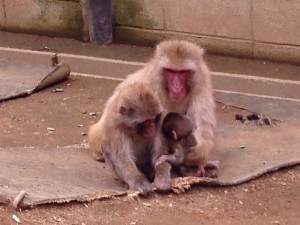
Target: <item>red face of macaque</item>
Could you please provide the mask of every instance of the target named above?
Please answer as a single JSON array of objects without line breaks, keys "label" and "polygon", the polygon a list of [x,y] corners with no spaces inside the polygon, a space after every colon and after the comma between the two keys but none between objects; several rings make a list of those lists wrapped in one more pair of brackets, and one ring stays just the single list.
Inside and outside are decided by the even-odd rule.
[{"label": "red face of macaque", "polygon": [[189,70],[182,70],[174,69],[164,68],[164,76],[167,82],[167,87],[166,87],[169,93],[170,98],[174,101],[179,101],[185,97],[187,93],[188,89],[188,87],[187,80],[188,80],[191,73],[191,71]]}]

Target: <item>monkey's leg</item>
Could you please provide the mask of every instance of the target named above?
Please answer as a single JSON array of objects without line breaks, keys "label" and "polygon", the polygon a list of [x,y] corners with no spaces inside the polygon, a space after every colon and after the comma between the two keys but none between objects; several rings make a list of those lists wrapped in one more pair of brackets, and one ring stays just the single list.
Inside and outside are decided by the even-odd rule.
[{"label": "monkey's leg", "polygon": [[197,175],[198,168],[194,167],[188,167],[183,165],[179,165],[178,167],[180,176],[185,177],[193,177],[197,176],[196,173]]},{"label": "monkey's leg", "polygon": [[155,176],[154,183],[158,191],[167,191],[171,189],[171,165],[167,162],[165,161],[155,166]]},{"label": "monkey's leg", "polygon": [[121,151],[120,150],[118,155],[113,151],[112,151],[108,145],[102,145],[102,150],[106,157],[112,164],[115,171],[120,178],[128,184],[130,189],[136,191],[140,192],[141,194],[145,196],[149,194],[152,190],[152,186],[151,185],[147,179],[138,169],[135,163],[126,152]]},{"label": "monkey's leg", "polygon": [[91,126],[89,130],[88,135],[89,151],[91,155],[94,159],[98,161],[103,162],[105,161],[103,154],[101,150],[101,129],[102,124],[101,126],[100,120],[99,122]]}]

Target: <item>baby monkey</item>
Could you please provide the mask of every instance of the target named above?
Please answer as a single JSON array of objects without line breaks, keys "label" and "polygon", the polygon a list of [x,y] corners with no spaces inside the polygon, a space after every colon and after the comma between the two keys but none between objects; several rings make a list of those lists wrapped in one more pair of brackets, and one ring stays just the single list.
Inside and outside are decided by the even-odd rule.
[{"label": "baby monkey", "polygon": [[179,113],[171,112],[166,115],[163,121],[161,130],[163,134],[163,138],[165,139],[165,144],[169,154],[165,154],[160,156],[155,162],[155,167],[164,162],[169,162],[174,168],[176,172],[181,176],[199,176],[218,177],[219,161],[208,161],[205,167],[206,173],[200,173],[199,168],[191,167],[185,163],[186,154],[190,154],[194,151],[192,147],[197,145],[197,142],[193,134],[193,123],[189,117]]},{"label": "baby monkey", "polygon": [[155,166],[156,166],[166,161],[175,166],[182,164],[185,156],[191,148],[197,144],[195,137],[192,133],[193,129],[193,124],[189,117],[179,113],[171,112],[166,115],[163,121],[161,131],[162,131],[166,146],[169,154],[165,155],[161,155],[155,162]]}]

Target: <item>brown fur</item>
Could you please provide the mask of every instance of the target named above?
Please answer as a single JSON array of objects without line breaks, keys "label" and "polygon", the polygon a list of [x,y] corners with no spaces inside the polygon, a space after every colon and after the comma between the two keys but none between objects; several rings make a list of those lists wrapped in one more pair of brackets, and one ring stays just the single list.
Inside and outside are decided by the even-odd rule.
[{"label": "brown fur", "polygon": [[[211,80],[210,72],[203,58],[203,49],[196,45],[186,41],[172,40],[162,42],[156,47],[154,56],[144,68],[128,76],[128,78],[121,84],[124,86],[136,81],[141,81],[150,85],[154,88],[159,97],[164,108],[165,113],[172,111],[188,115],[193,121],[195,125],[195,128],[193,133],[198,144],[185,156],[184,164],[189,167],[196,166],[202,171],[202,175],[210,153],[214,145],[214,130],[216,122],[214,109],[215,105],[212,93]],[[191,79],[187,80],[189,88],[187,95],[179,102],[175,102],[171,100],[166,89],[166,81],[163,76],[163,68],[167,68],[178,69],[190,69],[193,73]]]},{"label": "brown fur", "polygon": [[[202,175],[210,153],[214,145],[214,128],[216,124],[214,109],[214,102],[212,94],[211,81],[210,72],[203,58],[203,49],[196,45],[186,41],[173,40],[161,42],[155,49],[154,57],[140,70],[128,76],[125,81],[120,84],[116,89],[113,96],[108,101],[103,115],[99,122],[92,126],[89,132],[89,142],[91,153],[95,159],[101,159],[101,155],[100,146],[104,139],[110,140],[103,132],[104,125],[107,121],[112,119],[111,112],[107,109],[118,96],[122,99],[121,95],[133,96],[126,93],[131,89],[128,86],[137,82],[141,82],[152,87],[159,98],[165,114],[172,111],[188,115],[192,120],[195,126],[193,134],[198,144],[192,148],[189,154],[185,155],[184,164],[188,167],[197,167],[201,171]],[[163,75],[165,68],[184,70],[190,70],[193,74],[187,82],[188,88],[186,96],[179,101],[175,102],[170,99],[168,91],[166,88],[166,81]],[[162,191],[170,188],[170,165],[163,163],[156,168],[156,176],[154,182]],[[162,144],[160,140],[156,138],[155,144],[157,150]],[[158,154],[151,160],[156,160],[158,156],[162,152],[158,151]],[[119,139],[114,141],[120,144]]]},{"label": "brown fur", "polygon": [[[144,132],[139,133],[137,127],[146,121],[158,118],[162,110],[157,97],[149,86],[136,82],[123,89],[118,89],[107,102],[102,116],[98,122],[92,126],[89,132],[89,137],[90,151],[95,158],[103,157],[103,150],[106,160],[110,162],[118,175],[123,180],[129,185],[130,189],[139,191],[145,195],[151,191],[151,186],[146,177],[150,180],[154,178],[154,166],[151,172],[152,152],[155,135],[153,138],[146,138],[141,134]],[[125,114],[130,113],[129,109],[133,110],[135,114]],[[125,111],[121,110],[122,107]]]}]

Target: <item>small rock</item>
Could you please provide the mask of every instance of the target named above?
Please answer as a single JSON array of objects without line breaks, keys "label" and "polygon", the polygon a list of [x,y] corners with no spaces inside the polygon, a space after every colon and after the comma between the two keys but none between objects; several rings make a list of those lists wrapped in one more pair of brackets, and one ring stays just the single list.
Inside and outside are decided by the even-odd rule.
[{"label": "small rock", "polygon": [[61,92],[65,91],[61,88],[56,88],[51,91],[55,93],[59,92]]},{"label": "small rock", "polygon": [[280,183],[282,186],[286,186],[288,184],[284,182],[280,182]]},{"label": "small rock", "polygon": [[50,131],[55,131],[55,128],[47,127],[47,130]]},{"label": "small rock", "polygon": [[149,203],[144,202],[143,205],[147,207],[151,207],[151,204]]},{"label": "small rock", "polygon": [[264,124],[267,125],[271,125],[271,119],[267,117],[266,116],[263,120]]},{"label": "small rock", "polygon": [[21,221],[19,218],[19,217],[14,214],[13,213],[12,218],[15,222],[19,224]]},{"label": "small rock", "polygon": [[243,119],[243,115],[239,114],[236,114],[235,117],[236,120],[242,121]]},{"label": "small rock", "polygon": [[240,145],[239,149],[240,148],[241,149],[245,149],[247,147],[244,145]]},{"label": "small rock", "polygon": [[248,114],[247,119],[251,121],[252,120],[259,120],[260,118],[260,117],[257,113],[253,113],[249,115]]}]

